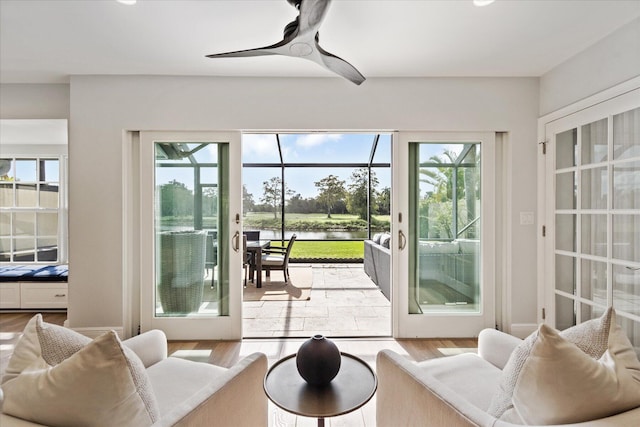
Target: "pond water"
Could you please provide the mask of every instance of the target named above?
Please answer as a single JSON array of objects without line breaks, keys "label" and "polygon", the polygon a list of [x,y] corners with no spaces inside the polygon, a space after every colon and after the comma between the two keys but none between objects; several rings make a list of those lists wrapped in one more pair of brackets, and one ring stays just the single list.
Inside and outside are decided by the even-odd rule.
[{"label": "pond water", "polygon": [[[285,239],[289,239],[291,235],[296,234],[298,240],[339,240],[362,239],[368,238],[368,231],[305,231],[285,230]],[[260,238],[265,239],[276,240],[281,239],[281,232],[273,230],[260,230]]]},{"label": "pond water", "polygon": [[[367,231],[305,231],[285,230],[285,239],[289,239],[291,235],[296,234],[298,240],[360,240],[367,239],[368,235]],[[277,240],[281,239],[281,232],[278,230],[260,230],[260,239],[267,240]],[[161,231],[186,231],[191,230],[194,228],[185,226],[165,226]]]}]

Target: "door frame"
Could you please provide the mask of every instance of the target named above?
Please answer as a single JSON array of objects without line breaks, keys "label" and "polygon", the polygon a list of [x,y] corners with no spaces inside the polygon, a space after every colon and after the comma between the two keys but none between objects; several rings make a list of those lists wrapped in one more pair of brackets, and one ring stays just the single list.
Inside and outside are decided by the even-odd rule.
[{"label": "door frame", "polygon": [[[190,340],[217,339],[236,340],[242,338],[242,259],[240,251],[236,252],[233,247],[234,233],[242,233],[242,208],[241,204],[242,184],[241,167],[234,167],[241,164],[241,131],[201,131],[177,131],[147,132],[141,131],[140,137],[139,182],[140,194],[138,228],[139,233],[140,289],[140,328],[142,332],[152,329],[162,329],[169,339],[186,339]],[[208,142],[228,143],[229,147],[229,216],[229,237],[228,241],[229,265],[229,316],[164,318],[154,316],[155,284],[154,209],[154,143],[157,139],[166,142]]]},{"label": "door frame", "polygon": [[[397,338],[464,337],[477,336],[482,329],[495,327],[496,312],[495,283],[497,275],[496,262],[496,224],[494,212],[499,208],[496,202],[496,180],[495,165],[499,160],[496,155],[496,132],[395,132],[392,159],[392,183],[394,190],[392,194],[392,266],[392,302],[393,336]],[[409,177],[408,148],[410,142],[436,142],[440,143],[481,142],[481,192],[482,196],[481,225],[481,296],[482,306],[479,313],[442,313],[408,314],[409,273],[408,245],[402,244],[413,236],[409,236]]]}]

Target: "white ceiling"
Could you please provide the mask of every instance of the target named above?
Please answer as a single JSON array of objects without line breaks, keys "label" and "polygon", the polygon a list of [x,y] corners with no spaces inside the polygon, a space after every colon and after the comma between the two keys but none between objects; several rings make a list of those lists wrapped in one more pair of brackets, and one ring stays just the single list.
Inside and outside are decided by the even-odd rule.
[{"label": "white ceiling", "polygon": [[[112,0],[0,0],[0,83],[45,83],[68,82],[70,75],[114,74],[214,76],[294,76],[335,77],[330,72],[311,62],[299,58],[267,57],[208,59],[207,54],[265,46],[281,40],[283,29],[298,13],[286,0],[195,0],[140,0],[131,7]],[[470,0],[441,1],[413,0],[336,0],[331,5],[320,30],[320,44],[326,50],[348,61],[367,77],[478,76],[540,76],[640,15],[640,0],[498,0],[489,6],[475,7]]]}]

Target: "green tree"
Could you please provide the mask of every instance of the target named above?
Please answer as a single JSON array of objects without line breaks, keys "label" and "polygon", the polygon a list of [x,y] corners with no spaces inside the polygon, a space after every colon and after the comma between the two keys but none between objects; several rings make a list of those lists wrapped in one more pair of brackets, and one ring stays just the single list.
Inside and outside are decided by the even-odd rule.
[{"label": "green tree", "polygon": [[[347,207],[350,213],[358,215],[359,218],[366,220],[368,216],[368,211],[369,203],[371,203],[372,211],[375,211],[375,189],[379,183],[374,171],[372,170],[369,176],[369,168],[360,168],[355,170],[354,170],[350,178],[351,182],[348,186],[347,203]],[[372,194],[368,195],[369,185],[369,181],[371,181]]]},{"label": "green tree", "polygon": [[391,190],[389,187],[385,187],[377,194],[376,201],[377,209],[377,213],[381,215],[390,215],[391,197]]},{"label": "green tree", "polygon": [[[273,177],[266,181],[263,182],[263,195],[260,200],[263,203],[269,206],[274,214],[274,218],[277,218],[279,209],[278,208],[282,206],[283,186],[281,178],[277,177]],[[295,193],[285,185],[284,188],[284,194],[290,196]]]},{"label": "green tree", "polygon": [[183,216],[189,216],[193,215],[193,192],[186,187],[186,185],[180,182],[173,180],[166,184],[161,185],[159,189],[161,205],[161,216],[172,216],[176,217]]},{"label": "green tree", "polygon": [[327,214],[327,218],[331,218],[331,214],[332,210],[337,203],[345,197],[345,182],[341,180],[335,175],[330,175],[314,183],[319,191],[317,198],[318,203],[326,209]]},{"label": "green tree", "polygon": [[244,213],[246,213],[254,210],[255,206],[255,202],[253,198],[253,194],[249,192],[246,186],[247,185],[243,185],[243,209]]}]

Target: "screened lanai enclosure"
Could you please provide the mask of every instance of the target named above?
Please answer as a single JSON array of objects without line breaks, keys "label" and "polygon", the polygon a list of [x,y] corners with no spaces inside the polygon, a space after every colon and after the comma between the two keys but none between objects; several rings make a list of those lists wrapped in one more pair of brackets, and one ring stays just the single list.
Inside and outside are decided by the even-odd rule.
[{"label": "screened lanai enclosure", "polygon": [[480,143],[427,143],[410,143],[410,191],[409,207],[412,214],[409,233],[418,238],[410,240],[409,255],[410,264],[409,307],[411,313],[460,311],[477,312],[480,308],[480,201]]}]

